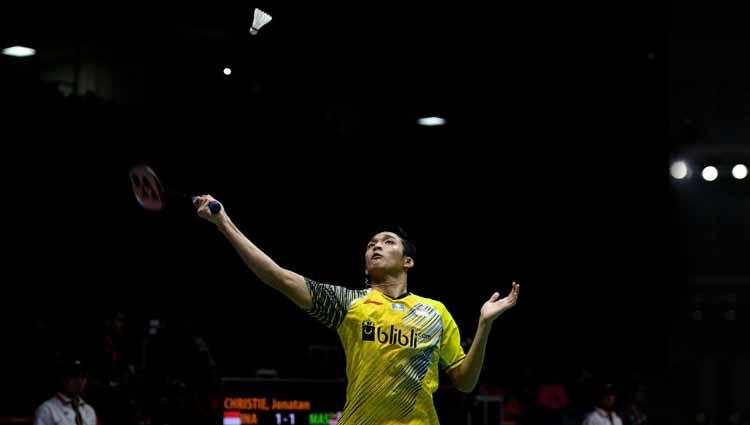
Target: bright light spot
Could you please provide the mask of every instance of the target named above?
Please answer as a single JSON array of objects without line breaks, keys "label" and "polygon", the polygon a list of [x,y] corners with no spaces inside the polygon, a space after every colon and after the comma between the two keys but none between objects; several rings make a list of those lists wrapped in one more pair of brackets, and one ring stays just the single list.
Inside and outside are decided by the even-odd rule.
[{"label": "bright light spot", "polygon": [[747,167],[742,164],[738,164],[733,167],[732,171],[732,175],[737,179],[743,179],[747,176],[748,172]]},{"label": "bright light spot", "polygon": [[682,179],[686,177],[688,173],[688,169],[687,164],[683,161],[674,162],[670,168],[670,172],[673,178],[678,179]]},{"label": "bright light spot", "polygon": [[710,182],[716,180],[718,176],[718,171],[716,167],[712,166],[706,166],[702,171],[702,176],[705,180]]},{"label": "bright light spot", "polygon": [[227,67],[226,66],[223,70],[224,75],[228,76],[231,75],[232,71],[231,68]]},{"label": "bright light spot", "polygon": [[21,46],[15,46],[6,48],[1,51],[5,55],[17,57],[26,57],[35,55],[36,51],[30,48]]},{"label": "bright light spot", "polygon": [[434,117],[428,117],[420,118],[418,121],[419,125],[426,126],[440,126],[445,124],[446,120],[442,118],[433,116]]}]

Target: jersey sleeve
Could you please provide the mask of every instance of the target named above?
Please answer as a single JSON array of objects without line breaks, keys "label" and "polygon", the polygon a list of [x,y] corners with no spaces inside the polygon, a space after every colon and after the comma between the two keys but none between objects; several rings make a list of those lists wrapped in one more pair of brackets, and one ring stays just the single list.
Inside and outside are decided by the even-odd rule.
[{"label": "jersey sleeve", "polygon": [[461,364],[465,358],[465,353],[461,344],[460,333],[457,325],[453,318],[444,306],[442,306],[443,328],[443,333],[440,344],[440,355],[439,364],[440,368],[447,372],[453,369]]},{"label": "jersey sleeve", "polygon": [[331,329],[337,329],[344,319],[353,301],[366,295],[367,290],[353,290],[340,286],[317,282],[311,279],[307,278],[305,280],[312,297],[312,308],[306,312],[327,327]]}]

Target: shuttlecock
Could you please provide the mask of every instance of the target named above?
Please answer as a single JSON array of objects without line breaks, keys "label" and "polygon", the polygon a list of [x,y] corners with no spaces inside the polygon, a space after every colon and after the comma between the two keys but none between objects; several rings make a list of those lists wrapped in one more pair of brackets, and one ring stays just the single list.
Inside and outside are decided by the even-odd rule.
[{"label": "shuttlecock", "polygon": [[254,16],[252,25],[250,29],[250,34],[257,35],[260,29],[267,24],[272,20],[272,16],[266,13],[261,10],[256,8],[254,11]]}]

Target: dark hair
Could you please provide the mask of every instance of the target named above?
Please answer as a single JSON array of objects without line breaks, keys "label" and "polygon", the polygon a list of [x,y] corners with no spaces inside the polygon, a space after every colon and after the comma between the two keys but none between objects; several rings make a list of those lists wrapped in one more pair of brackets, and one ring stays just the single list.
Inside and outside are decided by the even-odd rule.
[{"label": "dark hair", "polygon": [[87,371],[82,361],[77,359],[63,359],[58,365],[57,369],[57,373],[58,377],[62,379],[67,378],[72,378],[84,376],[87,376]]},{"label": "dark hair", "polygon": [[416,248],[405,229],[399,225],[388,224],[377,227],[375,232],[372,233],[373,235],[378,233],[385,232],[390,232],[396,234],[401,240],[404,247],[403,255],[412,258],[412,260],[416,262]]},{"label": "dark hair", "polygon": [[616,395],[616,391],[614,386],[613,384],[605,383],[600,383],[602,384],[598,384],[595,388],[595,395],[598,397],[602,397],[612,395]]}]

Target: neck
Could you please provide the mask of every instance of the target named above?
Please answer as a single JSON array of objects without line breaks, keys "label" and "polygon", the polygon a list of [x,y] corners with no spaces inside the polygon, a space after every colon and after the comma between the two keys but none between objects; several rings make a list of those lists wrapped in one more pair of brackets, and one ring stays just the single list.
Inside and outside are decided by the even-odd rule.
[{"label": "neck", "polygon": [[385,276],[383,279],[375,280],[370,284],[372,288],[392,298],[396,298],[407,292],[407,287],[406,274],[402,273],[397,276]]}]

